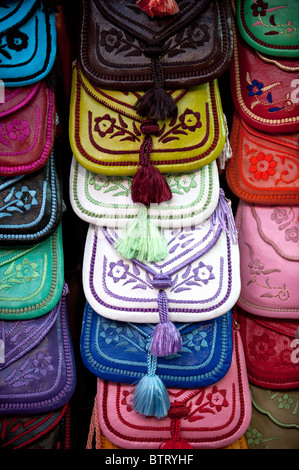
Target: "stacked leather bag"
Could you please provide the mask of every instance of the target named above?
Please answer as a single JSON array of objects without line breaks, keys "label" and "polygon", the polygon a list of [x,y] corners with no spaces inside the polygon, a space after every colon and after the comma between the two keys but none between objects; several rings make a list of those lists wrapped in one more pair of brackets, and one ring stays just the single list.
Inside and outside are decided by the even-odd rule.
[{"label": "stacked leather bag", "polygon": [[88,224],[84,253],[82,279],[86,301],[81,332],[81,355],[86,368],[97,377],[97,389],[86,448],[156,449],[247,448],[244,435],[250,423],[252,408],[242,338],[232,312],[241,291],[240,260],[237,232],[231,207],[220,184],[220,172],[231,157],[228,133],[217,80],[228,70],[233,51],[231,2],[214,0],[162,1],[83,0],[79,53],[73,68],[69,123],[69,137],[73,155],[69,178],[70,198],[74,212]]},{"label": "stacked leather bag", "polygon": [[55,10],[49,1],[30,0],[26,1],[12,0],[0,3],[0,67],[1,89],[0,120],[0,331],[0,444],[3,449],[40,448],[68,448],[69,401],[75,389],[76,375],[69,325],[67,299],[68,287],[64,280],[64,257],[62,239],[62,214],[63,210],[61,180],[55,152],[56,118],[55,92],[51,84],[56,55],[56,33]]},{"label": "stacked leather bag", "polygon": [[235,4],[234,29],[235,44],[233,58],[230,66],[231,88],[235,109],[230,139],[233,155],[226,167],[226,176],[231,191],[240,199],[235,220],[238,231],[241,265],[241,292],[235,309],[243,343],[253,406],[251,422],[246,437],[249,449],[299,449],[299,439],[298,389],[299,383],[298,350],[299,303],[298,294],[299,266],[299,171],[299,111],[298,94],[299,62],[298,1],[255,1],[237,0]]}]

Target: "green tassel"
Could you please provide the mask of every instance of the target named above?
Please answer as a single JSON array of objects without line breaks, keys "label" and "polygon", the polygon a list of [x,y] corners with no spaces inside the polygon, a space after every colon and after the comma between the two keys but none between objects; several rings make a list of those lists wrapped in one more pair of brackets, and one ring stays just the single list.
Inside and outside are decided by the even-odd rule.
[{"label": "green tassel", "polygon": [[160,231],[150,220],[147,213],[147,208],[143,205],[141,205],[139,210],[138,217],[126,226],[124,235],[116,240],[114,244],[115,248],[121,256],[127,259],[136,259],[140,261],[157,262],[165,259],[168,253],[167,243]]}]

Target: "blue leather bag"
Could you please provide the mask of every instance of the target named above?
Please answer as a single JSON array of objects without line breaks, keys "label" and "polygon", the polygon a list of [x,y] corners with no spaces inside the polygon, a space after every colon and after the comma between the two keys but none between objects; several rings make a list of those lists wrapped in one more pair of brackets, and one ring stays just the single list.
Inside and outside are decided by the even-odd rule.
[{"label": "blue leather bag", "polygon": [[26,86],[36,82],[47,76],[52,69],[56,55],[56,32],[55,13],[49,2],[41,0],[3,0],[0,4],[0,78],[6,87]]},{"label": "blue leather bag", "polygon": [[100,378],[111,381],[135,384],[144,376],[150,372],[156,373],[163,382],[166,387],[194,388],[207,386],[215,383],[222,379],[227,372],[231,364],[233,345],[232,339],[233,323],[231,310],[225,314],[212,320],[193,323],[175,323],[182,337],[182,349],[178,353],[163,357],[156,357],[151,354],[149,348],[155,325],[149,324],[123,322],[111,320],[100,315],[93,310],[86,301],[83,318],[80,344],[82,360],[87,369]]}]

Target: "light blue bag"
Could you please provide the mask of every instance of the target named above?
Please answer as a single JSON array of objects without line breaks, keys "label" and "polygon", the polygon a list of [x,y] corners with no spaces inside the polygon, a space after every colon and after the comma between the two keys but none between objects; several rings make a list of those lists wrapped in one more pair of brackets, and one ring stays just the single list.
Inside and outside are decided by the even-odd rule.
[{"label": "light blue bag", "polygon": [[44,0],[3,0],[0,4],[0,78],[3,82],[4,86],[11,87],[25,86],[36,82],[47,76],[53,67],[56,55],[56,32],[55,13],[53,7],[50,7],[51,2]]}]

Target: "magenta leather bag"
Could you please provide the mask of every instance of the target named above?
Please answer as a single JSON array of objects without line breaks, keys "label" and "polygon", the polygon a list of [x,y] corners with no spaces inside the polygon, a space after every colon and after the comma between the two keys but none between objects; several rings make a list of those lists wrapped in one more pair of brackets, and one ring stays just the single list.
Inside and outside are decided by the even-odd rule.
[{"label": "magenta leather bag", "polygon": [[241,281],[241,291],[237,304],[246,311],[256,315],[273,318],[281,318],[293,320],[299,319],[299,206],[277,205],[267,206],[251,204],[241,200],[237,209],[235,220],[239,238]]}]

